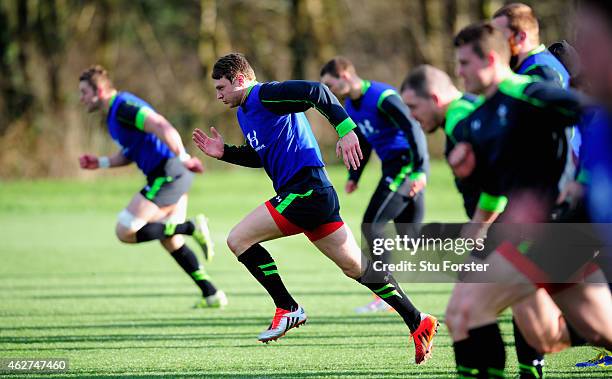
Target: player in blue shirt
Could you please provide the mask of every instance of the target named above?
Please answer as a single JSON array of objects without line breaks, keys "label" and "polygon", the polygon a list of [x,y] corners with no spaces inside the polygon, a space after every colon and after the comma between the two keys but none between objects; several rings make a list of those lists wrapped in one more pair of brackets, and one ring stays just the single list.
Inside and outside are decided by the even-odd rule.
[{"label": "player in blue shirt", "polygon": [[[364,214],[361,227],[363,235],[372,249],[374,239],[385,237],[385,227],[390,221],[394,221],[397,234],[415,237],[424,216],[424,190],[429,161],[425,137],[420,127],[412,118],[408,109],[392,86],[380,82],[364,80],[359,77],[352,62],[343,57],[336,57],[327,62],[322,68],[320,74],[321,82],[327,85],[335,96],[344,100],[344,106],[348,114],[359,126],[354,130],[360,138],[360,146],[364,154],[364,159],[358,170],[349,170],[349,176],[345,188],[346,192],[350,194],[358,188],[358,182],[373,149],[382,161],[382,176]],[[362,307],[357,308],[358,313],[390,310],[387,304],[378,297],[373,301]],[[388,251],[380,255],[372,255],[372,259],[389,262]]]},{"label": "player in blue shirt", "polygon": [[346,166],[357,170],[362,159],[357,136],[353,131],[356,125],[326,86],[317,82],[295,81],[260,83],[256,81],[253,69],[243,55],[234,53],[221,57],[214,65],[212,74],[218,99],[231,108],[238,107],[238,119],[240,127],[248,143],[239,147],[226,145],[218,132],[212,127],[210,137],[197,128],[194,132],[194,140],[200,149],[209,156],[242,166],[263,167],[272,181],[277,194],[246,216],[228,235],[227,244],[238,259],[268,292],[276,305],[276,312],[269,327],[257,337],[262,343],[280,338],[289,330],[306,322],[306,313],[288,292],[282,281],[276,264],[261,242],[303,232],[318,249],[340,267],[344,273],[377,294],[397,310],[410,330],[415,344],[415,362],[421,363],[430,356],[432,341],[438,322],[434,317],[419,312],[389,273],[375,270],[370,261],[362,261],[361,251],[349,228],[341,220],[337,195],[327,176],[317,142],[303,111],[314,108],[327,118],[338,133],[337,154],[342,156]]},{"label": "player in blue shirt", "polygon": [[186,245],[183,235],[190,235],[200,244],[208,261],[213,256],[213,248],[205,217],[197,214],[194,221],[186,221],[187,203],[187,193],[191,185],[194,173],[201,173],[203,169],[201,162],[187,154],[179,134],[168,121],[143,100],[130,93],[116,91],[105,69],[100,66],[93,66],[82,73],[79,79],[80,99],[89,112],[101,111],[105,116],[108,133],[121,149],[111,157],[86,154],[79,158],[82,169],[93,169],[125,166],[134,162],[146,177],[147,183],[141,191],[135,194],[128,206],[119,214],[116,229],[117,238],[126,243],[137,243],[158,240],[187,274],[191,277],[201,290],[203,298],[196,303],[196,307],[221,307],[227,304],[226,294],[215,288],[206,272],[191,249]]},{"label": "player in blue shirt", "polygon": [[512,56],[510,65],[515,72],[522,75],[537,76],[546,81],[550,81],[563,88],[568,88],[570,76],[564,65],[551,53],[546,48],[540,41],[538,20],[532,8],[522,3],[512,3],[504,5],[493,14],[492,24],[503,32],[509,42]]}]

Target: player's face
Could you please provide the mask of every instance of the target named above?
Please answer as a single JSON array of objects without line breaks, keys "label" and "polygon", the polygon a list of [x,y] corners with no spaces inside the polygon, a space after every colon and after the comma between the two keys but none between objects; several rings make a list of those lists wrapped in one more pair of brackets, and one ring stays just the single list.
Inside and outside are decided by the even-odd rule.
[{"label": "player's face", "polygon": [[581,58],[582,72],[587,83],[587,87],[593,96],[609,105],[612,104],[610,100],[612,96],[612,49],[608,47],[612,46],[612,24],[602,15],[591,9],[585,8],[579,11],[576,17],[576,50]]},{"label": "player's face", "polygon": [[337,98],[342,98],[346,97],[349,93],[350,87],[346,80],[341,78],[337,78],[327,73],[321,77],[321,82],[327,86]]},{"label": "player's face", "polygon": [[490,85],[493,77],[493,68],[489,63],[487,57],[482,58],[476,54],[472,46],[469,44],[460,47],[456,50],[457,68],[457,75],[463,79],[466,91],[478,94],[483,93],[486,88]]},{"label": "player's face", "polygon": [[412,115],[420,124],[423,130],[427,133],[431,133],[435,131],[439,125],[436,121],[436,105],[432,97],[425,98],[417,95],[415,91],[409,88],[401,93],[402,100],[410,109]]},{"label": "player's face", "polygon": [[237,81],[235,78],[234,83],[229,81],[225,76],[220,79],[214,79],[214,83],[216,94],[217,99],[221,101],[225,104],[232,108],[239,106],[242,100],[243,92],[241,86],[236,86]]},{"label": "player's face", "polygon": [[80,81],[79,84],[80,97],[80,101],[86,108],[88,112],[93,112],[99,110],[101,106],[101,102],[95,91],[89,83],[85,81]]}]

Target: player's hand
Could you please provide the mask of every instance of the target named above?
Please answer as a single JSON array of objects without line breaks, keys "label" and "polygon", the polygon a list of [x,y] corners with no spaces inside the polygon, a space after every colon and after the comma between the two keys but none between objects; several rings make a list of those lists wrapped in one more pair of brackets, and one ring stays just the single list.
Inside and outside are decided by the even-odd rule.
[{"label": "player's hand", "polygon": [[363,157],[359,144],[358,138],[356,134],[352,131],[351,131],[345,135],[341,138],[339,140],[336,147],[336,152],[338,159],[342,155],[343,160],[345,165],[348,169],[352,169],[356,170],[360,165],[360,161]]},{"label": "player's hand", "polygon": [[202,173],[204,172],[204,168],[202,162],[196,157],[191,157],[191,158],[183,162],[184,166],[190,171],[196,173]]},{"label": "player's hand", "polygon": [[348,194],[350,194],[356,190],[357,190],[358,186],[357,182],[356,182],[353,180],[348,180],[346,183],[345,188],[345,192]]},{"label": "player's hand", "polygon": [[193,140],[198,148],[207,155],[211,157],[219,159],[223,156],[224,152],[224,142],[223,138],[219,132],[213,127],[210,128],[211,137],[201,130],[197,128],[194,131],[192,136]]},{"label": "player's hand", "polygon": [[414,197],[421,191],[426,187],[426,178],[424,175],[413,181],[410,184],[409,197]]},{"label": "player's hand", "polygon": [[460,142],[453,148],[449,154],[448,158],[448,162],[451,167],[453,172],[456,177],[462,179],[470,176],[474,170],[476,165],[475,155],[471,145],[468,143]]},{"label": "player's hand", "polygon": [[99,161],[97,156],[89,154],[84,154],[79,157],[79,163],[81,168],[84,169],[94,170],[99,168]]},{"label": "player's hand", "polygon": [[574,209],[582,199],[584,195],[584,189],[583,185],[576,181],[571,181],[563,188],[557,199],[557,204],[561,204],[564,202],[568,202],[571,208]]}]

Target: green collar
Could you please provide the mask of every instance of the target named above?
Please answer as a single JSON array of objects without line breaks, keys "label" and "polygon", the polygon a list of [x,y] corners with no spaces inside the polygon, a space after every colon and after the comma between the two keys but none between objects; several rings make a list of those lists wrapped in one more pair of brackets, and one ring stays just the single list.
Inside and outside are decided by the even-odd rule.
[{"label": "green collar", "polygon": [[537,47],[529,52],[525,59],[530,56],[541,53],[547,50],[544,44],[542,44]]},{"label": "green collar", "polygon": [[258,82],[257,81],[247,88],[247,90],[246,95],[242,104],[241,105],[241,106],[245,104],[247,104],[246,103],[251,91],[256,84],[258,84]]},{"label": "green collar", "polygon": [[118,92],[115,92],[110,99],[109,104],[109,111],[110,109],[111,108],[112,108],[114,102],[117,96]]},{"label": "green collar", "polygon": [[371,82],[367,80],[362,80],[361,85],[361,92],[362,96],[364,95],[371,86]]}]

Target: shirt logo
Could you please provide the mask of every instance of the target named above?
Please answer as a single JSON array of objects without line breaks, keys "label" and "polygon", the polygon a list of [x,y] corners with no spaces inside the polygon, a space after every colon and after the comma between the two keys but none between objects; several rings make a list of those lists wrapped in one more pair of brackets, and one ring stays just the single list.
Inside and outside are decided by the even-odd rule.
[{"label": "shirt logo", "polygon": [[256,132],[254,129],[252,132],[252,137],[250,131],[247,135],[247,138],[251,147],[255,149],[259,144],[259,142],[257,138]]},{"label": "shirt logo", "polygon": [[267,147],[265,144],[259,145],[259,141],[257,137],[257,133],[254,129],[253,131],[248,133],[246,137],[247,137],[248,140],[251,147],[257,152]]},{"label": "shirt logo", "polygon": [[480,129],[481,127],[481,121],[478,119],[472,121],[470,126],[473,131],[476,131]]},{"label": "shirt logo", "polygon": [[497,110],[497,114],[499,118],[500,125],[505,126],[507,123],[507,117],[508,110],[506,106],[502,104],[499,107]]},{"label": "shirt logo", "polygon": [[360,130],[366,137],[372,134],[376,133],[376,131],[374,127],[373,127],[368,119],[366,119],[361,122],[357,123]]}]

